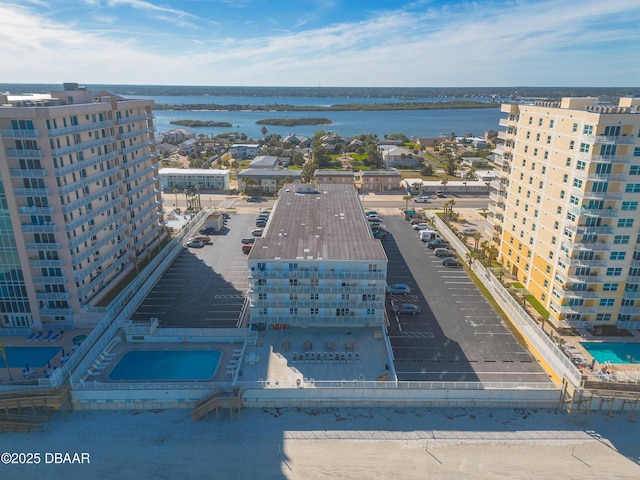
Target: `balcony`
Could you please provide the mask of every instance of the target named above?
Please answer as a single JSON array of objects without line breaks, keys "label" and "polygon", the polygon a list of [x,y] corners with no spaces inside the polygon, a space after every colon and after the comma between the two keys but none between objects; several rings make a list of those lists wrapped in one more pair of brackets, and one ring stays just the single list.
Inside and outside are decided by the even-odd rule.
[{"label": "balcony", "polygon": [[606,235],[613,234],[613,230],[611,226],[605,225],[597,227],[588,226],[580,225],[567,225],[566,229],[577,235],[582,235],[601,234]]},{"label": "balcony", "polygon": [[504,205],[505,198],[502,194],[492,191],[491,191],[489,195],[490,200],[497,203],[498,204]]},{"label": "balcony", "polygon": [[152,120],[154,116],[145,114],[145,115],[134,116],[130,117],[120,118],[116,119],[116,123],[119,125],[130,123],[138,121],[145,121]]},{"label": "balcony", "polygon": [[50,194],[50,188],[18,188],[13,190],[16,197],[48,197]]},{"label": "balcony", "polygon": [[606,267],[608,262],[601,260],[599,256],[595,256],[595,259],[586,260],[577,258],[571,258],[565,255],[560,255],[559,259],[562,263],[566,264],[569,268],[574,267]]},{"label": "balcony", "polygon": [[596,299],[600,297],[600,293],[592,290],[594,289],[586,290],[575,290],[570,288],[566,289],[561,287],[554,287],[555,291],[563,298],[573,298],[592,299]]},{"label": "balcony", "polygon": [[629,275],[626,280],[627,284],[632,284],[636,285],[640,284],[640,276],[635,276]]},{"label": "balcony", "polygon": [[569,305],[561,306],[555,303],[554,304],[555,308],[559,313],[566,314],[571,314],[592,315],[597,313],[597,309],[596,307],[580,305]]},{"label": "balcony", "polygon": [[83,142],[73,145],[56,149],[52,149],[52,156],[57,157],[62,156],[97,147],[106,145],[112,143],[116,141],[116,136],[110,136],[91,141]]},{"label": "balcony", "polygon": [[610,251],[611,247],[606,243],[602,242],[592,243],[574,243],[566,239],[563,242],[563,244],[572,250],[578,250],[601,251]]},{"label": "balcony", "polygon": [[640,291],[629,291],[625,290],[623,293],[623,299],[627,300],[631,300],[640,299]]},{"label": "balcony", "polygon": [[45,169],[10,169],[10,176],[13,178],[44,178],[48,175]]},{"label": "balcony", "polygon": [[39,149],[26,150],[24,149],[19,150],[13,149],[8,149],[4,151],[7,158],[18,159],[39,159],[43,157],[42,151]]},{"label": "balcony", "polygon": [[623,144],[621,145],[634,144],[635,142],[635,137],[623,135],[624,136],[616,136],[594,135],[585,135],[581,138],[587,143],[592,144]]},{"label": "balcony", "polygon": [[56,308],[42,307],[40,310],[41,315],[46,316],[68,316],[73,314],[73,310],[69,308]]},{"label": "balcony", "polygon": [[75,163],[60,167],[55,170],[57,175],[61,176],[77,171],[81,169],[86,169],[102,162],[105,162],[114,159],[118,157],[118,152],[113,152],[104,154]]},{"label": "balcony", "polygon": [[568,209],[571,213],[577,216],[599,217],[602,218],[614,218],[619,216],[619,210],[611,208],[601,209],[596,209],[582,208],[573,206]]},{"label": "balcony", "polygon": [[49,260],[33,259],[29,259],[29,267],[44,268],[61,268],[64,264],[63,260]]},{"label": "balcony", "polygon": [[61,244],[57,243],[25,243],[25,249],[31,251],[59,251],[61,248]]},{"label": "balcony", "polygon": [[574,173],[575,178],[580,179],[584,181],[600,181],[619,182],[627,180],[627,176],[623,174],[603,173],[590,172],[583,170],[576,170]]},{"label": "balcony", "polygon": [[630,155],[598,155],[580,154],[577,158],[582,161],[594,163],[619,164],[623,164],[630,163]]},{"label": "balcony", "polygon": [[39,130],[33,129],[2,129],[2,137],[7,139],[26,138],[37,138],[41,136]]},{"label": "balcony", "polygon": [[71,298],[68,292],[37,292],[36,295],[37,300],[42,301],[67,301]]},{"label": "balcony", "polygon": [[76,125],[48,130],[48,135],[51,137],[66,135],[88,131],[108,127],[110,127],[114,125],[113,121],[109,120],[107,121],[98,122],[90,123],[85,123],[80,125]]},{"label": "balcony", "polygon": [[19,213],[25,215],[53,215],[54,211],[53,207],[36,207],[34,206],[30,207],[24,206],[19,208]]},{"label": "balcony", "polygon": [[57,225],[51,223],[46,225],[36,224],[22,224],[21,229],[22,233],[54,233],[58,231]]}]

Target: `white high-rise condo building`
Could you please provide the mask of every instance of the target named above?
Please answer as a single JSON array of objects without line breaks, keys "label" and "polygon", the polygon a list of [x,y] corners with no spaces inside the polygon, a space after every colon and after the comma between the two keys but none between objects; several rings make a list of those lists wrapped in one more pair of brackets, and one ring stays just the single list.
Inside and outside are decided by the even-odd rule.
[{"label": "white high-rise condo building", "polygon": [[109,92],[92,92],[75,84],[65,84],[63,90],[44,95],[0,96],[0,333],[16,333],[29,328],[33,330],[60,330],[95,324],[101,317],[99,305],[107,300],[103,298],[132,271],[136,271],[136,262],[145,259],[160,241],[164,231],[152,113],[153,101],[125,99]]},{"label": "white high-rise condo building", "polygon": [[497,259],[549,312],[551,321],[561,326],[585,327],[615,325],[621,328],[640,328],[640,98],[621,98],[618,105],[602,104],[595,98],[564,98],[560,103],[540,102],[533,105],[517,104],[502,105],[502,111],[508,115],[499,122],[505,129],[498,134],[505,142],[498,148],[501,177],[492,183],[490,217],[493,239],[498,246]]}]

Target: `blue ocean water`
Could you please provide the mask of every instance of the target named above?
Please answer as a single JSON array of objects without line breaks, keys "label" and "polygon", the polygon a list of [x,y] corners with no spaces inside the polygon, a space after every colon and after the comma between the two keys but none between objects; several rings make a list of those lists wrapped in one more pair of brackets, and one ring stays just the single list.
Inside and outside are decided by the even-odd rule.
[{"label": "blue ocean water", "polygon": [[[344,136],[352,136],[371,133],[381,138],[389,134],[400,133],[410,137],[435,137],[441,135],[449,136],[451,132],[461,135],[472,134],[480,137],[488,130],[497,130],[499,120],[502,116],[499,108],[475,109],[407,110],[385,111],[274,112],[238,111],[166,110],[154,110],[154,125],[159,134],[177,127],[169,122],[177,120],[199,120],[231,123],[232,127],[213,127],[193,128],[199,133],[210,135],[232,132],[245,133],[249,138],[258,139],[263,137],[261,130],[263,126],[254,123],[259,120],[269,118],[287,118],[320,117],[331,119],[332,124],[324,126],[312,125],[291,127],[285,126],[266,126],[269,134],[278,134],[284,137],[292,133],[311,137],[319,130],[331,131]],[[398,99],[388,98],[280,97],[228,97],[206,96],[161,96],[153,97],[135,96],[135,98],[153,99],[156,103],[169,104],[196,104],[214,103],[224,105],[258,105],[279,104],[328,106],[333,104],[352,103],[382,103],[399,102]],[[412,99],[409,101],[447,101],[447,99]]]}]

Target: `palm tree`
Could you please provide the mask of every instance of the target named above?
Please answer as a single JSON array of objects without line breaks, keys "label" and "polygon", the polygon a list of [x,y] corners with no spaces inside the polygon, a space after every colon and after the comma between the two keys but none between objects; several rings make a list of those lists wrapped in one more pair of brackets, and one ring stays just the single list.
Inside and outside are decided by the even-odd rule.
[{"label": "palm tree", "polygon": [[474,242],[474,250],[477,251],[479,246],[479,241],[480,243],[481,236],[480,232],[477,232],[473,234]]},{"label": "palm tree", "polygon": [[173,192],[175,196],[175,202],[174,207],[177,207],[178,199],[177,195],[179,191],[179,189],[178,188],[174,186],[173,191]]},{"label": "palm tree", "polygon": [[263,136],[267,136],[266,135],[268,131],[267,127],[265,126],[264,126],[261,128],[261,132]]},{"label": "palm tree", "polygon": [[443,187],[443,192],[446,192],[446,186],[448,183],[448,177],[446,176],[441,180],[440,184],[441,183]]},{"label": "palm tree", "polygon": [[408,202],[411,197],[410,195],[405,195],[401,198],[404,200],[405,200],[405,213],[408,209]]}]

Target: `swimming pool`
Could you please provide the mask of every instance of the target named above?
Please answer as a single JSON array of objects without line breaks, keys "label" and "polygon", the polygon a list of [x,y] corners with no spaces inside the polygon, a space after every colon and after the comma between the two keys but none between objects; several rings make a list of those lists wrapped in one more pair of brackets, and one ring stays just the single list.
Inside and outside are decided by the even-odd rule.
[{"label": "swimming pool", "polygon": [[636,343],[602,342],[586,342],[580,344],[600,363],[610,362],[614,364],[635,363],[640,363],[640,344]]},{"label": "swimming pool", "polygon": [[6,347],[5,351],[9,367],[14,368],[24,368],[26,364],[31,368],[40,368],[47,367],[47,363],[55,357],[61,349],[61,347]]},{"label": "swimming pool", "polygon": [[114,368],[109,375],[109,380],[152,380],[165,381],[188,380],[208,380],[214,376],[221,357],[221,350],[144,350],[142,351],[132,351],[125,354]]}]

